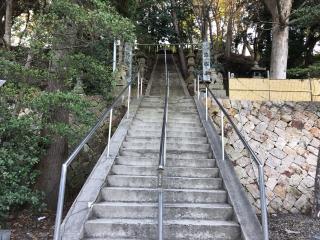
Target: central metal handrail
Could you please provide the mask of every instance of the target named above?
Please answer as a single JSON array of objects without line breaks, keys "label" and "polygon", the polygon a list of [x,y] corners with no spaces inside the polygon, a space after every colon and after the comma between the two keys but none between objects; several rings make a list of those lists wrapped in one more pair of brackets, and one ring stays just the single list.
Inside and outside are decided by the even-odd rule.
[{"label": "central metal handrail", "polygon": [[110,117],[108,138],[107,153],[107,157],[109,157],[110,151],[110,144],[112,124],[113,109],[115,108],[118,102],[122,100],[122,98],[128,90],[127,113],[126,112],[127,118],[129,118],[130,110],[131,88],[133,83],[138,75],[136,73],[132,79],[127,85],[121,92],[113,102],[110,107],[107,108],[103,113],[100,118],[87,134],[85,137],[75,149],[66,161],[63,163],[61,173],[59,191],[58,201],[56,214],[54,236],[54,240],[61,240],[61,227],[63,211],[65,193],[66,185],[67,173],[67,169],[76,158],[84,147],[102,124],[108,116]]},{"label": "central metal handrail", "polygon": [[[228,113],[220,102],[214,94],[210,89],[208,84],[204,82],[205,90],[205,95],[206,101],[205,105],[206,115],[206,121],[208,121],[208,92],[214,100],[218,106],[221,112],[221,142],[222,156],[222,160],[225,161],[225,155],[224,132],[224,117],[226,118],[238,136],[240,140],[249,153],[252,157],[258,168],[258,181],[260,193],[260,200],[261,216],[262,228],[263,236],[264,240],[269,240],[268,225],[268,221],[266,195],[265,187],[264,170],[264,166],[263,162],[259,159],[238,128]],[[198,94],[198,100],[200,100],[200,89],[199,84],[200,86],[199,75],[196,83],[195,84],[195,90]]]},{"label": "central metal handrail", "polygon": [[167,60],[166,47],[165,49],[165,76],[166,86],[165,97],[164,108],[163,121],[161,134],[160,145],[159,161],[158,170],[158,238],[159,240],[163,240],[163,211],[164,207],[163,198],[163,180],[164,172],[166,164],[166,146],[167,130],[168,112],[168,108],[169,86],[169,76],[167,64]]}]

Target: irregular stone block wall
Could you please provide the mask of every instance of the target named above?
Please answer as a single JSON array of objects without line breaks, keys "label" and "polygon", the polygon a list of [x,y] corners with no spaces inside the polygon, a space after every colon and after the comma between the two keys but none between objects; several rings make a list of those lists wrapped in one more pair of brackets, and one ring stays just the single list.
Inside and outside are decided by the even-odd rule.
[{"label": "irregular stone block wall", "polygon": [[[318,157],[318,151],[320,144],[320,103],[267,102],[245,101],[238,101],[223,99],[221,101],[248,142],[257,155],[264,163],[267,196],[268,200],[268,209],[270,213],[279,212],[306,213],[310,211],[313,202],[316,168]],[[249,200],[258,210],[260,205],[258,187],[256,179],[258,175],[246,150],[231,127],[225,119],[226,125],[225,133],[226,139],[226,151],[230,158],[234,163],[236,171],[249,196]],[[210,108],[212,118],[220,130],[220,112],[213,102]]]}]

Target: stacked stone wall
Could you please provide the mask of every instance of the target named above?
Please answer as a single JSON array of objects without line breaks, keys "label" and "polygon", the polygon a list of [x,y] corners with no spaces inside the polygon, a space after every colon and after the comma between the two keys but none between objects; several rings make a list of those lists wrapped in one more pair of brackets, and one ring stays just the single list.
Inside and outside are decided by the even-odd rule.
[{"label": "stacked stone wall", "polygon": [[[310,211],[314,197],[314,188],[318,151],[320,144],[320,103],[267,102],[243,101],[238,101],[223,99],[221,101],[248,142],[259,158],[264,164],[267,197],[268,199],[268,209],[270,213],[279,212],[306,213]],[[229,124],[225,120],[226,126],[225,132],[226,140],[226,151],[230,159],[234,162],[235,168],[241,182],[248,193],[249,199],[254,206],[259,210],[259,194],[257,182],[257,170],[240,140]],[[217,107],[213,102],[210,108],[212,118],[220,130],[220,112]]]}]

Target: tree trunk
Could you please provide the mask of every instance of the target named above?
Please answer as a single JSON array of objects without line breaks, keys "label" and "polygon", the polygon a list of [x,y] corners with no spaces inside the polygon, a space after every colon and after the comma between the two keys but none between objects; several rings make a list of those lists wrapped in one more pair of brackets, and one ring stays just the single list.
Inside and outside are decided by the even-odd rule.
[{"label": "tree trunk", "polygon": [[[179,23],[178,20],[177,15],[175,9],[176,4],[175,0],[172,0],[171,3],[173,8],[171,12],[174,28],[175,32],[177,36],[178,41],[181,42],[180,33]],[[178,52],[181,68],[183,77],[186,78],[187,76],[188,71],[187,66],[185,55],[182,47],[179,46],[178,48]]]},{"label": "tree trunk", "polygon": [[242,50],[241,56],[242,55],[244,58],[246,56],[246,52],[247,48],[245,43],[243,43]]},{"label": "tree trunk", "polygon": [[287,66],[288,56],[288,45],[289,31],[289,27],[287,26],[283,27],[279,26],[276,22],[273,26],[272,35],[273,40],[272,41],[271,65],[271,69],[270,74],[271,79],[286,79]]},{"label": "tree trunk", "polygon": [[10,49],[11,45],[11,37],[12,31],[11,33],[12,27],[12,14],[13,8],[12,6],[13,0],[6,0],[6,9],[5,26],[5,31],[4,36],[3,38],[7,49]]},{"label": "tree trunk", "polygon": [[273,79],[286,79],[287,66],[288,58],[288,49],[289,27],[289,19],[292,7],[293,0],[264,0],[264,1],[272,16],[273,23],[272,34],[272,48],[270,70],[270,77]]},{"label": "tree trunk", "polygon": [[320,218],[320,150],[319,148],[318,159],[316,172],[315,183],[315,191],[314,195],[315,197],[313,211],[313,217],[318,218]]},{"label": "tree trunk", "polygon": [[3,39],[5,31],[5,21],[2,21],[3,18],[5,18],[6,12],[6,10],[4,6],[3,8],[0,4],[0,41],[1,39],[0,45],[2,41],[4,41]]},{"label": "tree trunk", "polygon": [[202,31],[202,41],[204,42],[208,41],[208,25],[209,27],[208,20],[206,6],[203,6],[202,9],[203,20]]},{"label": "tree trunk", "polygon": [[319,35],[318,37],[315,36],[315,32],[312,28],[309,33],[304,47],[305,51],[305,56],[304,63],[305,67],[307,67],[313,63],[313,52],[315,47],[317,43],[320,39]]},{"label": "tree trunk", "polygon": [[[46,151],[46,154],[42,158],[40,162],[39,169],[40,175],[38,181],[38,188],[45,193],[45,201],[47,205],[48,209],[55,210],[58,198],[60,180],[61,172],[61,167],[63,163],[68,157],[68,143],[66,138],[57,134],[51,137],[51,141]],[[62,108],[56,108],[52,113],[50,121],[51,123],[55,123],[59,122],[68,123],[69,119],[69,115],[67,111],[61,107]],[[44,129],[42,133],[45,136],[49,134],[49,130]],[[54,82],[48,87],[60,88]]]},{"label": "tree trunk", "polygon": [[233,33],[233,21],[231,16],[230,15],[228,22],[227,30],[226,41],[225,52],[225,56],[226,58],[230,58],[231,54],[232,43]]},{"label": "tree trunk", "polygon": [[[61,172],[62,163],[67,159],[68,153],[68,145],[67,138],[54,132],[51,136],[51,140],[46,150],[45,154],[42,158],[39,166],[40,174],[38,181],[38,188],[44,192],[47,205],[49,209],[55,210],[58,197]],[[49,79],[46,91],[52,93],[65,90],[65,79],[61,63],[70,52],[75,44],[76,32],[77,30],[72,23],[65,23],[65,26],[69,26],[64,31],[65,35],[59,32],[59,35],[64,36],[56,40],[56,42],[53,46],[52,57],[49,68],[49,71],[55,74],[57,78]],[[67,124],[69,123],[69,112],[62,106],[52,106],[52,110],[49,116],[48,125],[60,123]],[[50,129],[46,127],[41,132],[46,135],[50,134]]]},{"label": "tree trunk", "polygon": [[247,36],[243,36],[243,38],[244,50],[248,49],[249,52],[252,59],[254,59],[255,53],[254,49],[250,46],[250,44],[247,39]]},{"label": "tree trunk", "polygon": [[214,48],[214,41],[212,29],[212,23],[210,18],[208,22],[209,24],[209,31],[211,44],[211,48],[215,49]]}]

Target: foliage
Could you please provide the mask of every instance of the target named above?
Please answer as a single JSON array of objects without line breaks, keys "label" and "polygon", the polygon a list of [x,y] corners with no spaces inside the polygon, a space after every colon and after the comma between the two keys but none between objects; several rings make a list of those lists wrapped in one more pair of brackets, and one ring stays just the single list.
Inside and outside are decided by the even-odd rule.
[{"label": "foliage", "polygon": [[305,68],[300,67],[289,69],[288,70],[288,78],[292,78],[305,79],[310,77],[311,78],[320,78],[320,64],[316,64]]},{"label": "foliage", "polygon": [[[25,111],[18,114],[11,110],[17,110],[18,106],[14,99],[20,89],[10,84],[0,89],[0,157],[0,182],[1,186],[0,191],[0,224],[2,219],[14,208],[28,203],[35,207],[41,207],[41,194],[32,188],[36,181],[37,173],[35,166],[38,162],[42,151],[41,146],[45,141],[40,134],[41,127],[40,122],[40,117],[28,109],[24,109]],[[31,94],[33,93],[33,89],[29,89]]]},{"label": "foliage", "polygon": [[[28,12],[34,10],[24,33],[18,32],[17,35],[25,39],[19,48],[15,47],[11,51],[0,49],[0,79],[7,79],[6,84],[0,88],[0,204],[0,223],[12,211],[26,205],[33,206],[36,210],[43,207],[43,194],[36,189],[39,173],[37,169],[39,163],[44,157],[54,135],[66,137],[70,148],[75,145],[93,123],[96,115],[92,111],[92,105],[87,95],[101,94],[105,100],[109,98],[114,84],[111,66],[112,58],[112,43],[114,38],[132,42],[135,37],[135,28],[130,19],[121,16],[109,1],[99,0],[78,1],[66,0],[56,0],[46,4],[41,1],[28,0],[35,8],[26,7],[21,0],[17,2],[19,6],[15,6],[14,11],[20,11],[14,14],[15,30],[20,31],[24,22],[19,22],[16,18],[22,12]],[[56,109],[63,109],[69,114],[69,122],[51,120]],[[81,81],[84,92],[80,94],[73,90]],[[52,82],[58,82],[59,88],[53,91],[48,88]],[[61,169],[52,169],[53,172]]]}]

